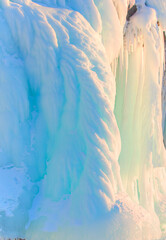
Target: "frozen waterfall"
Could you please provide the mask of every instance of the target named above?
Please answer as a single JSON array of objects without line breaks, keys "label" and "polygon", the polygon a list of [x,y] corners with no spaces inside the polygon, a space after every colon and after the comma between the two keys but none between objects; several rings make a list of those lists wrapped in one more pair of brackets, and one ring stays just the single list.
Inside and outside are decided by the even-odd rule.
[{"label": "frozen waterfall", "polygon": [[[166,124],[165,123],[165,81],[164,74],[165,58],[164,37],[163,33],[166,29],[166,4],[164,0],[35,0],[0,0],[0,138],[0,239],[55,240],[158,240],[166,238],[166,154],[164,145]],[[137,11],[126,21],[128,9],[136,4]]]}]

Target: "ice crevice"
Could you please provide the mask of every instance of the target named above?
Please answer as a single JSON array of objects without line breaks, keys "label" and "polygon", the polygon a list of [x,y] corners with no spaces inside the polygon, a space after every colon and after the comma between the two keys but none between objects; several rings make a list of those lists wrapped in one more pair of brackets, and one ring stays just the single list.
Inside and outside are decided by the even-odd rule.
[{"label": "ice crevice", "polygon": [[[161,92],[165,93],[165,87],[163,78],[164,66],[164,39],[166,7],[164,1],[159,1],[95,0],[80,1],[58,0],[47,1],[43,0],[19,0],[5,1],[0,0],[0,156],[0,238],[11,239],[20,238],[28,240],[132,240],[155,240],[164,237],[166,222],[166,155],[163,140],[165,136],[165,97],[161,98]],[[126,22],[127,8],[137,4],[137,12]]]}]

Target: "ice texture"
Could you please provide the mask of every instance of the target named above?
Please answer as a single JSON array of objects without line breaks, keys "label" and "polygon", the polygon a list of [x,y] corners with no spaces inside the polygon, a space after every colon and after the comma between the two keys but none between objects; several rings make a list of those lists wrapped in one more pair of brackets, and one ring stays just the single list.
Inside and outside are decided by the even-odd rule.
[{"label": "ice texture", "polygon": [[163,28],[165,32],[166,28],[166,13],[165,15],[166,9],[166,4],[165,0],[157,0],[159,1],[151,0],[147,0],[146,3],[147,1],[147,6],[149,6],[155,9],[157,14],[157,17],[160,22],[161,25],[162,23],[162,28]]},{"label": "ice texture", "polygon": [[[125,46],[124,50],[125,62],[122,68],[119,67],[117,73],[117,92],[115,112],[116,118],[120,129],[122,144],[122,150],[120,154],[119,160],[121,171],[121,175],[123,184],[130,197],[150,212],[160,211],[161,198],[165,199],[165,187],[162,186],[162,181],[166,182],[165,175],[165,165],[166,161],[165,148],[163,143],[162,124],[161,91],[163,74],[164,52],[163,29],[157,25],[157,18],[156,13],[153,9],[140,3],[140,8],[127,25],[125,31]],[[158,216],[162,219],[161,224],[166,221],[164,216]],[[164,212],[166,208],[164,200],[163,204]],[[163,179],[161,182],[160,175]]]},{"label": "ice texture", "polygon": [[[164,123],[162,112],[161,94],[164,60],[164,49],[163,32],[165,28],[163,22],[164,1],[160,1],[160,5],[154,0],[136,2],[138,9],[135,15],[131,17],[130,22],[126,21],[128,5],[132,6],[136,1],[119,0],[33,0],[0,0],[0,137],[0,238],[24,238],[28,240],[159,240],[164,235],[166,224],[166,156],[163,140]],[[158,19],[162,24],[157,23]]]}]

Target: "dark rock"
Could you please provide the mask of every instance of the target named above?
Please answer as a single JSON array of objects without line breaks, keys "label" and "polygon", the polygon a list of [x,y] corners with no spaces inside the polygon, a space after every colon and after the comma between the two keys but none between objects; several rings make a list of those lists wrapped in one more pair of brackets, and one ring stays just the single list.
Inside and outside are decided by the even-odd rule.
[{"label": "dark rock", "polygon": [[137,12],[137,6],[135,5],[133,5],[128,11],[126,19],[128,22],[132,16]]}]

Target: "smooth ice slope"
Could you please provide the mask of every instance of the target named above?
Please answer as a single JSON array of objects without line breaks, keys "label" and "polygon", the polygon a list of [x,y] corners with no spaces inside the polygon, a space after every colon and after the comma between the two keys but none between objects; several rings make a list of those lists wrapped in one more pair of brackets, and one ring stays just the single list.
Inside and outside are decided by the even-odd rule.
[{"label": "smooth ice slope", "polygon": [[[33,2],[29,0],[19,0],[5,1],[0,0],[0,110],[0,223],[0,237],[14,238],[20,237],[32,240],[144,240],[160,239],[161,234],[160,225],[164,231],[165,217],[165,152],[162,141],[161,114],[161,88],[163,65],[163,52],[162,29],[157,26],[156,10],[144,6],[144,1],[136,1],[139,5],[139,10],[128,25],[125,20],[128,4],[134,5],[134,1],[120,0],[94,0],[53,1],[37,0]],[[118,128],[114,114],[115,94],[116,98],[115,112],[119,127]],[[116,72],[116,65],[118,56],[120,63]],[[123,40],[123,30],[125,24],[125,37]],[[114,74],[116,74],[116,84]]]}]

